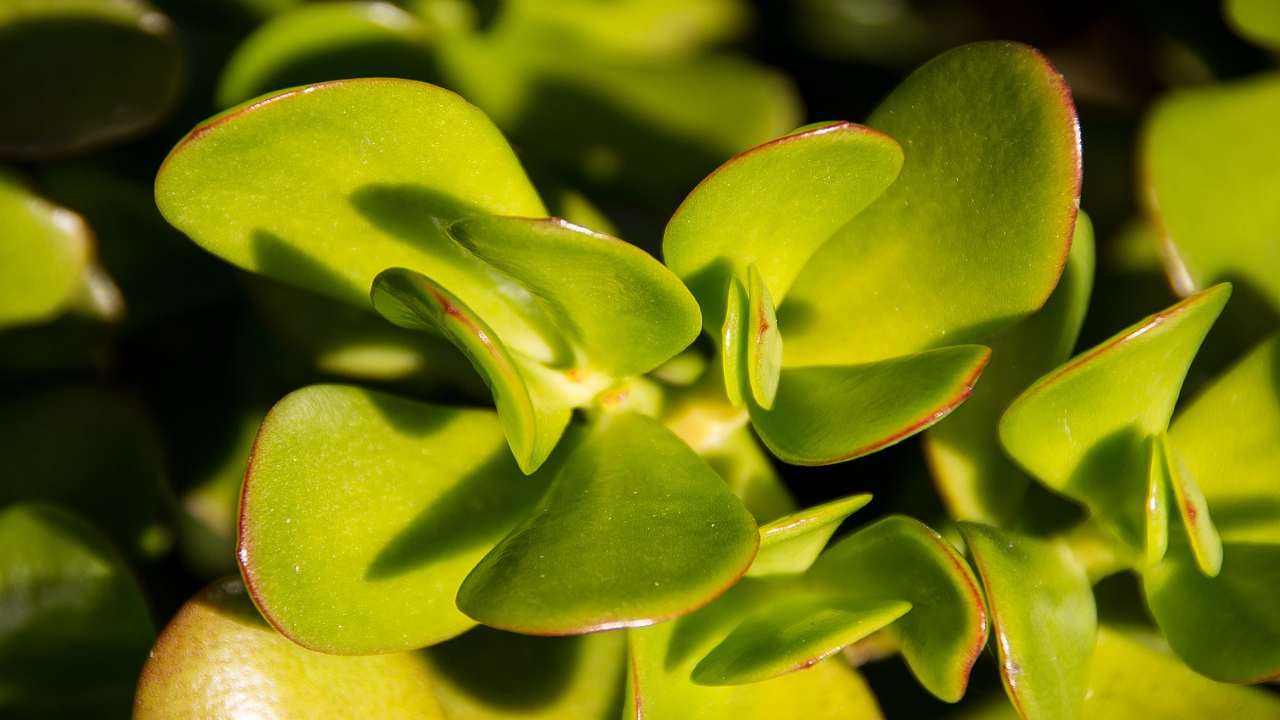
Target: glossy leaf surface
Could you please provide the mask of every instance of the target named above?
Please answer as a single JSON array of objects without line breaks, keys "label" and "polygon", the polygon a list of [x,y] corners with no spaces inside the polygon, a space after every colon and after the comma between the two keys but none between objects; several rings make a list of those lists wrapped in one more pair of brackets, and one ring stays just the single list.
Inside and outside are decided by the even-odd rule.
[{"label": "glossy leaf surface", "polygon": [[1145,128],[1141,148],[1146,204],[1160,229],[1168,273],[1176,290],[1186,294],[1223,279],[1242,283],[1245,288],[1269,300],[1273,310],[1280,311],[1280,267],[1275,256],[1275,238],[1280,229],[1280,209],[1271,201],[1280,185],[1280,168],[1268,160],[1280,150],[1273,128],[1280,115],[1280,75],[1266,74],[1222,85],[1182,90],[1159,102]]},{"label": "glossy leaf surface", "polygon": [[1169,500],[1181,522],[1189,547],[1201,571],[1211,577],[1219,572],[1222,562],[1222,542],[1209,513],[1205,498],[1193,476],[1176,450],[1168,446],[1167,437],[1163,434],[1157,438],[1157,442],[1164,446],[1162,454],[1168,466],[1168,477],[1171,489]]},{"label": "glossy leaf surface", "polygon": [[479,562],[458,591],[458,608],[488,626],[533,634],[557,635],[650,624],[693,611],[724,591],[745,573],[757,550],[758,532],[751,516],[710,467],[657,421],[630,412],[603,418],[568,454],[538,508]]},{"label": "glossy leaf surface", "polygon": [[747,379],[754,403],[767,410],[773,406],[780,379],[783,356],[783,344],[777,325],[774,302],[759,270],[753,264],[748,270],[748,291],[746,347]]},{"label": "glossy leaf surface", "polygon": [[986,643],[988,632],[987,617],[977,580],[963,558],[940,535],[917,521],[903,516],[889,516],[841,540],[824,552],[805,576],[816,587],[857,599],[907,601],[912,609],[887,630],[897,639],[906,662],[924,687],[942,700],[955,703],[964,695],[973,663]]},{"label": "glossy leaf surface", "polygon": [[783,367],[773,408],[766,410],[749,401],[752,422],[763,443],[781,460],[798,465],[823,465],[852,459],[889,446],[939,421],[966,399],[989,357],[988,348],[968,344],[858,365],[819,367]]},{"label": "glossy leaf surface", "polygon": [[986,592],[1004,687],[1022,718],[1082,718],[1097,625],[1093,593],[1089,579],[1065,547],[986,525],[961,522],[960,528]]},{"label": "glossy leaf surface", "polygon": [[1038,380],[1013,402],[1000,421],[1000,439],[1015,461],[1047,485],[1085,503],[1123,542],[1136,549],[1143,548],[1145,533],[1144,505],[1148,474],[1148,438],[1166,431],[1184,376],[1204,337],[1226,303],[1231,290],[1229,285],[1219,285],[1193,296],[1126,329]]},{"label": "glossy leaf surface", "polygon": [[137,133],[161,120],[177,98],[182,79],[181,53],[169,19],[143,0],[5,0],[0,3],[0,86],[4,86],[8,111],[0,115],[0,155],[25,158],[80,151]]},{"label": "glossy leaf surface", "polygon": [[248,587],[267,619],[283,634],[312,649],[343,654],[391,652],[421,647],[459,634],[474,623],[455,608],[454,597],[466,574],[534,505],[546,486],[541,477],[524,478],[507,453],[497,419],[491,411],[454,409],[411,401],[382,393],[341,386],[312,386],[292,393],[275,406],[262,425],[250,463],[241,500],[238,555]]},{"label": "glossy leaf surface", "polygon": [[809,258],[839,228],[881,194],[897,176],[902,163],[902,149],[891,138],[862,126],[840,122],[790,134],[740,153],[713,172],[690,193],[668,223],[663,240],[664,261],[689,285],[703,308],[706,327],[713,332],[724,320],[723,299],[731,276],[747,282],[747,267],[756,265],[775,304],[782,304],[795,278]]},{"label": "glossy leaf surface", "polygon": [[811,566],[844,520],[870,502],[871,494],[859,494],[788,514],[760,527],[760,547],[747,576],[757,577],[769,575],[802,573]]},{"label": "glossy leaf surface", "polygon": [[901,143],[905,159],[898,181],[816,253],[799,276],[779,315],[789,366],[868,362],[945,345],[978,341],[1040,308],[1059,280],[1072,236],[1080,189],[1080,143],[1074,107],[1063,79],[1035,49],[1012,43],[988,42],[963,46],[939,56],[914,72],[874,111],[867,124]]},{"label": "glossy leaf surface", "polygon": [[92,233],[78,214],[45,201],[26,188],[16,175],[0,170],[0,227],[3,227],[0,245],[0,328],[51,320],[70,305],[83,285],[83,277],[92,255]]},{"label": "glossy leaf surface", "polygon": [[4,624],[0,631],[0,713],[8,717],[127,717],[135,680],[155,636],[145,599],[123,560],[104,538],[84,521],[59,508],[39,503],[16,503],[0,509],[0,607],[4,607]]},{"label": "glossy leaf surface", "polygon": [[1000,416],[1016,396],[1041,375],[1068,358],[1082,326],[1094,279],[1094,241],[1091,221],[1082,211],[1078,218],[1067,264],[1060,282],[1043,309],[991,340],[991,361],[970,397],[944,420],[924,433],[925,449],[941,497],[953,517],[1001,525],[1014,519],[1031,478],[1009,458],[999,443],[997,428]]},{"label": "glossy leaf surface", "polygon": [[402,653],[362,657],[341,657],[310,651],[277,634],[261,619],[240,580],[226,579],[210,586],[183,605],[160,636],[144,668],[135,701],[134,718],[144,720],[163,718],[221,718],[251,715],[266,717],[367,717],[442,720],[445,716],[433,692],[431,674],[425,659],[417,654]]}]

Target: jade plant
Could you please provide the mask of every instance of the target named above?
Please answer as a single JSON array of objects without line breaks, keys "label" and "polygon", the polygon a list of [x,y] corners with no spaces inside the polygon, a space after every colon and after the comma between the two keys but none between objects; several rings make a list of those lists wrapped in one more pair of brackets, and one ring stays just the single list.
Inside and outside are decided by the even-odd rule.
[{"label": "jade plant", "polygon": [[[1118,233],[1113,198],[1080,210],[1088,157],[1072,89],[1044,53],[1018,42],[959,43],[993,25],[978,7],[911,6],[884,18],[815,0],[753,12],[738,0],[304,2],[239,0],[220,9],[159,0],[0,1],[0,78],[22,102],[0,122],[0,312],[0,715],[7,717],[406,717],[451,720],[544,719],[1280,717],[1280,615],[1280,300],[1277,294],[1273,71],[1262,54],[1250,78],[1175,90],[1137,124],[1136,185],[1144,216]],[[767,21],[781,11],[830,53],[897,68],[943,48],[851,119],[801,123],[795,87],[822,109],[856,107],[783,77],[747,56],[796,68]],[[1106,304],[1117,263],[1168,276],[1167,301]],[[1248,41],[1275,49],[1277,16],[1265,2],[1229,0],[1222,15]],[[1064,54],[1081,81],[1082,116],[1098,86]]]}]

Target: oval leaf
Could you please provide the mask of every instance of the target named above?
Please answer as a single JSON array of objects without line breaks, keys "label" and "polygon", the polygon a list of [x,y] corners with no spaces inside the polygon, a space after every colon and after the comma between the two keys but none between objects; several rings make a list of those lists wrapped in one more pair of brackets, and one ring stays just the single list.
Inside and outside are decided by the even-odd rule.
[{"label": "oval leaf", "polygon": [[1280,7],[1269,0],[1225,0],[1223,6],[1227,19],[1241,34],[1258,43],[1274,48],[1280,49]]},{"label": "oval leaf", "polygon": [[4,242],[0,244],[0,328],[51,320],[68,307],[81,289],[93,248],[92,234],[80,216],[71,211],[51,204],[30,192],[16,176],[0,170],[0,224],[4,229]]},{"label": "oval leaf", "polygon": [[238,555],[247,585],[263,615],[282,633],[306,647],[331,653],[354,654],[402,651],[438,642],[461,633],[474,624],[454,606],[454,597],[466,574],[534,505],[547,484],[539,477],[523,478],[504,447],[498,422],[491,411],[444,408],[350,387],[312,386],[292,393],[277,404],[262,424],[245,478],[240,507]]},{"label": "oval leaf", "polygon": [[749,513],[703,460],[655,420],[629,412],[606,417],[571,450],[540,507],[485,557],[469,575],[458,593],[458,608],[485,625],[531,634],[572,634],[619,627],[645,625],[688,613],[717,597],[744,574],[756,552],[759,534]]}]

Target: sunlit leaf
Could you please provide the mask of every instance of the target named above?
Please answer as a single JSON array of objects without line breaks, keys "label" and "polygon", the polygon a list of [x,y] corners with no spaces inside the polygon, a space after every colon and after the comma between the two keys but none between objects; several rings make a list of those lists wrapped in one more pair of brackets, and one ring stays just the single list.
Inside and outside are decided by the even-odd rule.
[{"label": "sunlit leaf", "polygon": [[871,501],[871,494],[859,494],[788,514],[760,527],[760,546],[756,557],[747,575],[757,577],[767,575],[801,573],[810,567],[843,521]]}]

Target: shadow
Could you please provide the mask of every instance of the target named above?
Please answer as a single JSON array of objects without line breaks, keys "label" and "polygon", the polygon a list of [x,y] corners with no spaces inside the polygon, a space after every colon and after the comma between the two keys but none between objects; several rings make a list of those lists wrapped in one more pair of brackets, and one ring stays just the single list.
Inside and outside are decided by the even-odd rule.
[{"label": "shadow", "polygon": [[432,407],[428,412],[421,403],[392,394],[381,392],[369,392],[368,396],[385,420],[397,429],[408,434],[421,435],[423,440],[456,414],[452,408]]},{"label": "shadow", "polygon": [[261,273],[322,294],[351,301],[358,297],[367,304],[368,290],[360,287],[340,275],[320,261],[297,249],[282,237],[272,232],[259,228],[254,231],[251,239],[252,251]]},{"label": "shadow", "polygon": [[1280,498],[1253,496],[1255,497],[1216,500],[1210,508],[1210,514],[1215,525],[1222,529],[1228,529],[1233,533],[1243,532],[1255,528],[1264,529],[1274,527],[1280,523]]},{"label": "shadow", "polygon": [[1148,438],[1135,426],[1131,425],[1102,438],[1089,450],[1077,465],[1064,487],[1064,491],[1071,496],[1088,499],[1091,511],[1100,519],[1136,547],[1143,547],[1145,535],[1145,504],[1149,459]]},{"label": "shadow", "polygon": [[1223,278],[1233,284],[1231,297],[1220,316],[1207,335],[1189,370],[1179,402],[1179,408],[1194,397],[1198,391],[1226,371],[1261,341],[1280,327],[1280,307],[1251,281],[1237,277]]},{"label": "shadow", "polygon": [[710,650],[708,643],[714,638],[717,643],[743,620],[772,596],[784,594],[790,589],[794,589],[794,579],[787,577],[748,578],[741,579],[733,588],[704,608],[675,620],[664,660],[664,669],[668,672],[673,672],[690,659],[692,654],[699,651],[705,654]]},{"label": "shadow", "polygon": [[397,239],[420,249],[460,254],[461,250],[445,233],[444,228],[451,223],[464,217],[487,214],[487,211],[446,194],[415,184],[371,183],[358,188],[350,196],[351,205],[375,226]]},{"label": "shadow", "polygon": [[469,695],[492,707],[531,711],[552,703],[570,688],[576,666],[580,661],[584,637],[542,637],[519,635],[479,626],[461,636],[423,651],[434,672]]},{"label": "shadow", "polygon": [[366,570],[365,579],[373,581],[390,579],[445,556],[460,553],[492,540],[512,527],[529,513],[547,489],[551,475],[544,472],[526,477],[518,471],[507,447],[503,444],[480,466],[419,512],[417,516],[379,552]]}]

